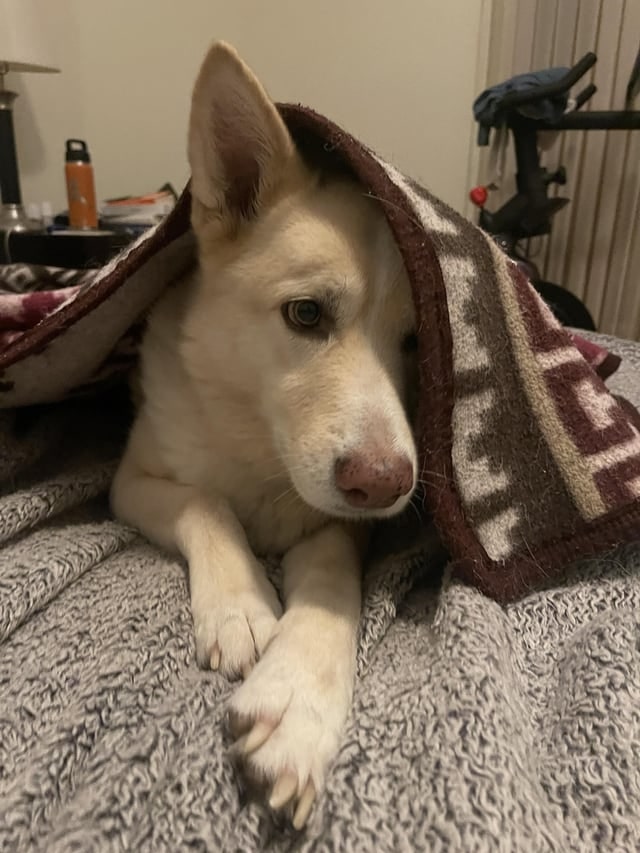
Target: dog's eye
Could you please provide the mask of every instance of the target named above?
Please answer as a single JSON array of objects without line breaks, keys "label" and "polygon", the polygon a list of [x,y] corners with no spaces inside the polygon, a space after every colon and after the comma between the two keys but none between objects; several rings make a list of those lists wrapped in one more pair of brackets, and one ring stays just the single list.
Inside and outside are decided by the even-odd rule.
[{"label": "dog's eye", "polygon": [[285,318],[293,327],[310,329],[317,326],[321,319],[322,315],[321,307],[315,300],[309,299],[297,299],[286,303],[283,307],[283,311]]},{"label": "dog's eye", "polygon": [[403,338],[402,345],[402,352],[408,354],[416,352],[418,347],[417,336],[415,333],[410,333]]}]

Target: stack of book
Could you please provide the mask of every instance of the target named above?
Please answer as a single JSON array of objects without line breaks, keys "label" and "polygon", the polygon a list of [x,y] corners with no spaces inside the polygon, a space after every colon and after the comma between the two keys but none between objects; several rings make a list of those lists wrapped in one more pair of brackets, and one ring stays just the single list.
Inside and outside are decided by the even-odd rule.
[{"label": "stack of book", "polygon": [[106,200],[99,205],[100,226],[116,231],[121,230],[144,230],[154,225],[168,214],[174,206],[176,201],[176,195],[171,187],[164,187],[159,191],[140,196],[130,196]]}]

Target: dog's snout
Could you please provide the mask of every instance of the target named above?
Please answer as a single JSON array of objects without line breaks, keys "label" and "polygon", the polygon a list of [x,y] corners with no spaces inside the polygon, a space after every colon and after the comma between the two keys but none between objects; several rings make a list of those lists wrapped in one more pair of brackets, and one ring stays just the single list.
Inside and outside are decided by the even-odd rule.
[{"label": "dog's snout", "polygon": [[336,461],[334,474],[336,486],[348,503],[355,508],[368,509],[380,509],[390,507],[401,497],[408,494],[412,490],[414,483],[413,464],[406,455],[393,455],[383,456],[376,454],[359,453],[343,457]]}]

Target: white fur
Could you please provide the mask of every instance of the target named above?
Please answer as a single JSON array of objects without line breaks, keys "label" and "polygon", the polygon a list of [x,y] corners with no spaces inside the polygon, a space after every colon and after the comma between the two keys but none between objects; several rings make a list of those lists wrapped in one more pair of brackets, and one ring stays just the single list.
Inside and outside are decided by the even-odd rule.
[{"label": "white fur", "polygon": [[[334,180],[322,182],[303,164],[277,112],[255,78],[230,47],[218,43],[207,55],[194,90],[189,147],[192,170],[193,223],[199,244],[199,270],[173,287],[154,310],[141,353],[141,406],[111,492],[114,511],[154,541],[182,553],[188,560],[197,654],[199,663],[245,679],[231,701],[231,720],[248,773],[270,786],[272,806],[295,803],[295,825],[304,823],[338,745],[351,703],[360,601],[360,564],[367,528],[361,521],[402,511],[410,498],[410,492],[385,509],[354,510],[333,482],[336,459],[364,450],[382,458],[404,453],[416,470],[416,453],[404,406],[408,360],[400,348],[414,321],[410,289],[399,255],[378,207],[355,184]],[[283,321],[282,304],[299,297],[329,298],[335,320],[327,338],[295,332]],[[257,556],[265,554],[283,555],[285,614]],[[255,175],[249,211],[232,193],[247,175]]]}]

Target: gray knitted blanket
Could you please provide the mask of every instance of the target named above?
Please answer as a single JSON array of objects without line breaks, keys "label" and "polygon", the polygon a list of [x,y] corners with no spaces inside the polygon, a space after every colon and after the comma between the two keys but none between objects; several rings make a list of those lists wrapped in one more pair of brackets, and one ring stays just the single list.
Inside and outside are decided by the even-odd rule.
[{"label": "gray knitted blanket", "polygon": [[[277,822],[239,787],[225,730],[225,702],[233,687],[217,674],[196,669],[184,567],[109,518],[105,495],[121,438],[116,405],[107,417],[103,398],[100,411],[77,401],[38,411],[0,411],[0,787],[0,851],[82,851],[279,850],[430,851],[630,851],[640,849],[640,545],[568,570],[561,582],[505,608],[447,576],[439,581],[437,557],[411,555],[375,566],[367,579],[354,709],[340,753],[309,827],[301,836]],[[625,358],[610,386],[640,404],[640,346],[607,339],[604,343]]]}]

